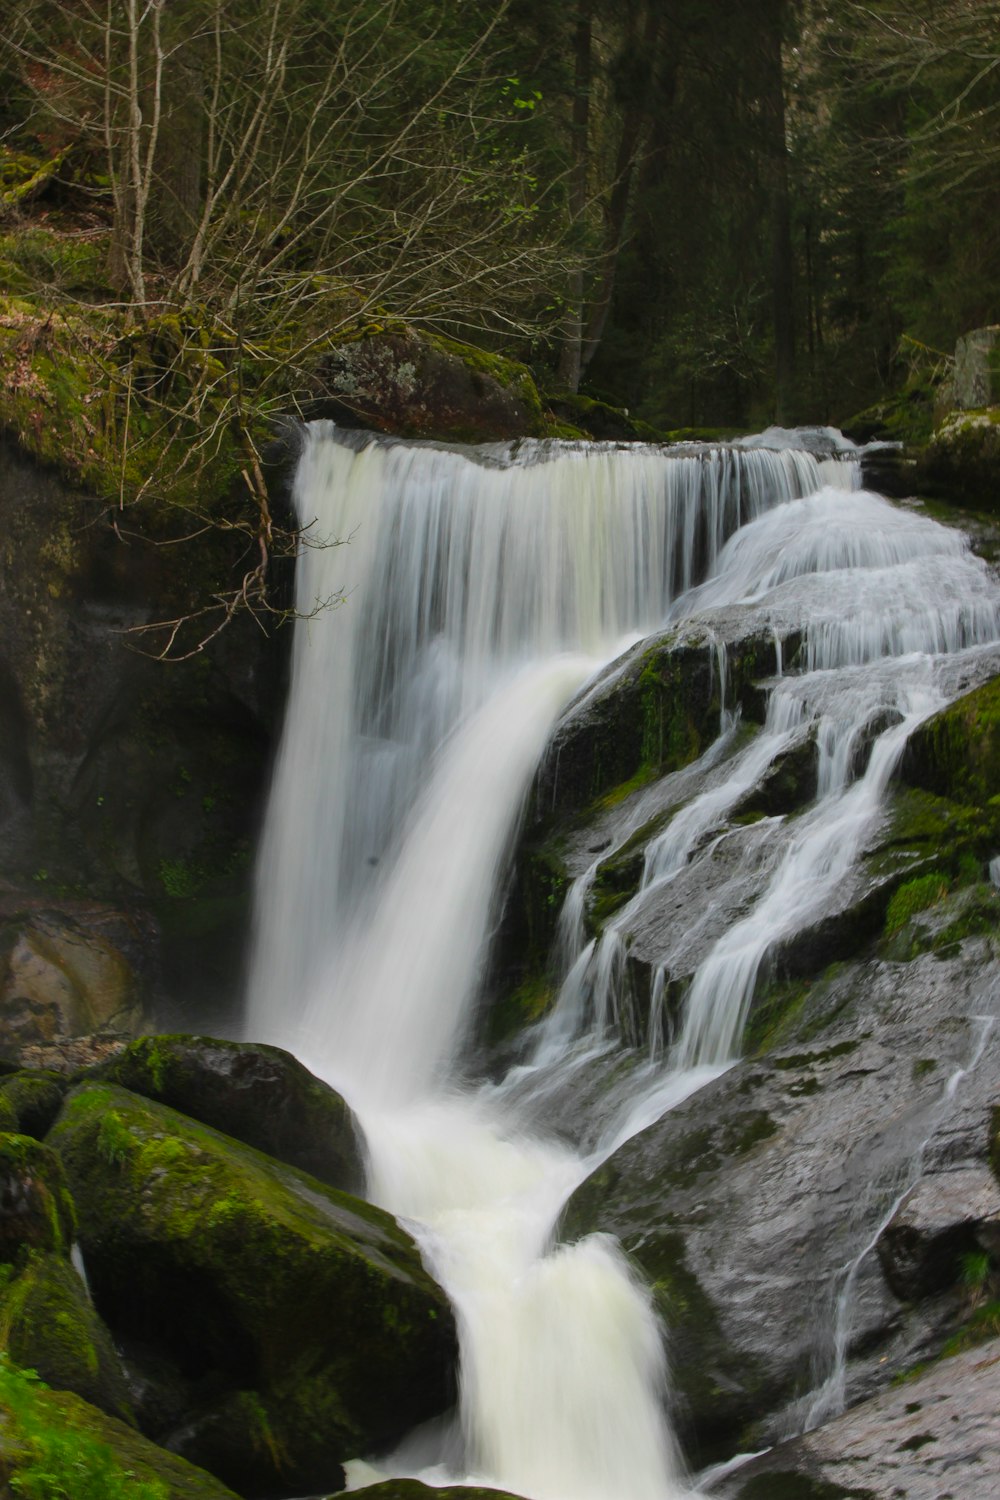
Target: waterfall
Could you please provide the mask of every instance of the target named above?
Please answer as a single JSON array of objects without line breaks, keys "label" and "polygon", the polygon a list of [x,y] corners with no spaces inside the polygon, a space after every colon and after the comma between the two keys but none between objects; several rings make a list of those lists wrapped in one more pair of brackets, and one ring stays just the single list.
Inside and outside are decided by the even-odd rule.
[{"label": "waterfall", "polygon": [[[667,1500],[685,1487],[667,1420],[669,1374],[649,1296],[606,1235],[552,1249],[553,1229],[565,1198],[616,1146],[732,1064],[756,974],[772,943],[817,912],[854,862],[910,727],[944,700],[933,653],[964,649],[1000,636],[997,590],[957,536],[857,490],[856,463],[814,456],[793,446],[688,450],[553,443],[461,451],[346,436],[319,423],[306,431],[294,498],[308,540],[299,561],[291,695],[262,849],[247,1034],[289,1047],[348,1097],[366,1127],[372,1199],[408,1221],[455,1307],[461,1340],[461,1404],[455,1425],[378,1461],[383,1471],[491,1483],[537,1500]],[[474,1086],[461,1072],[498,893],[532,774],[558,717],[595,672],[667,620],[717,619],[737,607],[776,640],[801,630],[800,666],[772,682],[765,729],[747,745],[724,706],[718,738],[694,767],[684,807],[649,846],[640,891],[595,943],[582,922],[596,863],[574,885],[560,923],[561,996],[517,1073],[518,1088],[539,1095],[582,1056],[622,1045],[622,974],[631,915],[722,836],[731,811],[796,737],[815,735],[821,795],[796,826],[760,838],[760,889],[749,913],[714,941],[694,977],[679,1037],[650,1020],[654,1059],[588,1153],[525,1130],[508,1084]],[[726,654],[716,654],[725,694]],[[666,963],[652,989],[662,999]],[[859,772],[859,744],[872,742]]]}]

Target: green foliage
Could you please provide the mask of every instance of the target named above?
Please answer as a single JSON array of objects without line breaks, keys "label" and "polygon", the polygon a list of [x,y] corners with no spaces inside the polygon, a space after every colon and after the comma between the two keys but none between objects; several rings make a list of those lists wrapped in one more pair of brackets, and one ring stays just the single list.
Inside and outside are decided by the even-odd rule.
[{"label": "green foliage", "polygon": [[11,1364],[6,1355],[0,1354],[0,1406],[6,1418],[4,1436],[5,1455],[14,1471],[9,1483],[13,1493],[23,1500],[168,1500],[170,1490],[157,1479],[140,1479],[120,1462],[110,1448],[46,1401],[47,1387],[30,1371],[24,1371]]}]

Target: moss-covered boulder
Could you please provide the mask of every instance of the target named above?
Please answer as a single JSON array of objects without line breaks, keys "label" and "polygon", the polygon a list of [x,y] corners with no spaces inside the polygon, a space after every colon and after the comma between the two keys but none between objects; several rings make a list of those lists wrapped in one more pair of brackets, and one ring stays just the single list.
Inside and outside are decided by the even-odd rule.
[{"label": "moss-covered boulder", "polygon": [[337,1092],[314,1076],[288,1052],[272,1046],[182,1035],[140,1038],[100,1070],[102,1078],[171,1107],[347,1192],[360,1192],[364,1182],[360,1127],[352,1111]]},{"label": "moss-covered boulder", "polygon": [[994,820],[998,817],[1000,793],[1000,676],[966,693],[917,728],[908,740],[901,773],[909,785],[986,812],[992,806]]},{"label": "moss-covered boulder", "polygon": [[441,337],[401,327],[394,330],[375,330],[335,346],[321,362],[314,378],[316,410],[397,435],[472,442],[542,435],[547,431],[540,399],[531,374],[523,364]]},{"label": "moss-covered boulder", "polygon": [[68,1255],[74,1239],[76,1215],[60,1157],[47,1146],[26,1135],[0,1133],[0,1262],[21,1264],[32,1250]]},{"label": "moss-covered boulder", "polygon": [[0,1344],[16,1365],[32,1369],[52,1388],[71,1391],[113,1416],[133,1422],[124,1375],[109,1333],[94,1309],[78,1272],[64,1257],[34,1251],[19,1274],[0,1292]]},{"label": "moss-covered boulder", "polygon": [[10,1110],[15,1121],[10,1129],[40,1140],[44,1138],[59,1112],[69,1082],[63,1075],[48,1069],[23,1069],[0,1079],[0,1109]]},{"label": "moss-covered boulder", "polygon": [[214,1477],[152,1443],[123,1422],[104,1413],[75,1394],[50,1391],[30,1373],[19,1369],[0,1358],[0,1455],[4,1478],[19,1495],[27,1497],[58,1496],[81,1500],[237,1500],[236,1496]]},{"label": "moss-covered boulder", "polygon": [[88,1084],[72,1092],[48,1140],[59,1151],[81,1206],[79,1231],[96,1305],[112,1330],[161,1350],[177,1364],[200,1398],[173,1433],[160,1435],[173,1449],[206,1466],[247,1496],[313,1491],[342,1485],[342,1460],[391,1443],[416,1423],[441,1411],[451,1400],[456,1333],[446,1298],[424,1269],[414,1243],[389,1215],[168,1108],[113,1085]]},{"label": "moss-covered boulder", "polygon": [[993,512],[1000,510],[1000,406],[989,406],[977,411],[955,412],[937,429],[923,454],[916,477],[920,491],[959,506]]}]

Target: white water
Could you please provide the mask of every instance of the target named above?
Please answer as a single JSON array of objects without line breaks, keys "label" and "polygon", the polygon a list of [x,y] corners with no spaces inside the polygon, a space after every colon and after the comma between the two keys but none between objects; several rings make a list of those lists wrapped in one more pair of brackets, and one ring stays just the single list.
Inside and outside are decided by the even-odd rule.
[{"label": "white water", "polygon": [[[298,610],[345,590],[347,604],[298,627],[288,722],[275,780],[259,876],[257,940],[246,1031],[289,1047],[343,1091],[361,1115],[370,1146],[372,1198],[409,1221],[456,1308],[461,1340],[461,1405],[456,1428],[383,1462],[388,1471],[487,1481],[538,1500],[667,1500],[684,1486],[667,1423],[668,1375],[649,1298],[607,1236],[551,1249],[552,1228],[568,1195],[614,1148],[732,1063],[757,970],[772,943],[819,911],[852,866],[910,726],[939,702],[931,653],[997,638],[996,592],[951,534],[852,491],[854,466],[820,462],[793,448],[669,456],[655,449],[530,444],[471,455],[391,443],[347,444],[322,425],[309,431],[296,483],[298,512],[314,541],[350,541],[347,547],[309,547],[299,565]],[[716,941],[695,976],[680,1036],[607,1126],[591,1154],[523,1135],[501,1088],[461,1088],[461,1066],[502,873],[531,775],[559,713],[596,667],[669,618],[731,612],[737,604],[777,636],[804,628],[806,673],[776,683],[763,733],[729,759],[731,726],[702,760],[707,783],[650,848],[639,903],[723,833],[727,814],[796,735],[816,733],[822,797],[765,859],[763,892],[747,916]],[[561,927],[567,984],[522,1076],[540,1089],[583,1056],[617,1044],[623,1012],[620,995],[629,908],[596,945],[583,942],[584,877]],[[863,776],[850,780],[863,735],[875,739]]]}]

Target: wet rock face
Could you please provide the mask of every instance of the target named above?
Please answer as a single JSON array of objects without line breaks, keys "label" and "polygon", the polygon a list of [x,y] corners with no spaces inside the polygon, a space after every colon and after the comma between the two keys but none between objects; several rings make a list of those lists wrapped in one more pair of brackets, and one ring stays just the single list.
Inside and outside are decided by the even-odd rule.
[{"label": "wet rock face", "polygon": [[[225,1004],[238,982],[238,951],[245,932],[250,841],[256,832],[272,733],[279,706],[284,644],[240,623],[187,663],[165,665],[140,654],[132,628],[195,608],[216,568],[232,567],[211,535],[194,551],[116,537],[103,504],[68,487],[8,442],[0,442],[0,496],[6,521],[0,555],[0,920],[0,970],[14,958],[21,1009],[11,1017],[10,1040],[35,1030],[34,1040],[109,1024],[111,1013],[182,996],[191,1005]],[[133,971],[132,979],[110,974],[117,961],[104,945],[114,947]],[[22,923],[20,940],[6,928],[7,921]],[[79,966],[105,971],[84,979]]]},{"label": "wet rock face", "polygon": [[[973,1017],[982,1003],[982,974],[993,960],[987,945],[971,940],[956,957],[850,966],[801,992],[783,1016],[781,1045],[739,1064],[622,1147],[569,1199],[560,1233],[570,1239],[595,1230],[616,1233],[649,1281],[667,1331],[680,1434],[694,1462],[757,1445],[781,1430],[783,1408],[805,1406],[834,1367],[836,1307],[848,1267],[855,1261],[845,1380],[853,1400],[935,1348],[962,1317],[955,1256],[920,1281],[920,1294],[942,1293],[944,1298],[910,1313],[901,1308],[873,1250],[881,1226],[909,1188],[913,1204],[938,1202],[938,1213],[986,1221],[988,1121],[1000,1046],[996,1026],[985,1040]],[[971,1197],[963,1208],[945,1209],[942,1185]],[[948,1098],[948,1084],[983,1048],[974,1068]]]},{"label": "wet rock face", "polygon": [[178,1380],[181,1400],[142,1398],[140,1417],[159,1412],[169,1426],[149,1434],[250,1497],[341,1488],[343,1459],[391,1445],[417,1423],[441,1412],[452,1400],[456,1330],[447,1300],[422,1266],[415,1244],[389,1215],[157,1103],[110,1084],[90,1084],[73,1092],[48,1139],[61,1157],[80,1208],[79,1234],[97,1307],[117,1337],[129,1340],[138,1376],[158,1384],[143,1348],[168,1364]]},{"label": "wet rock face", "polygon": [[888,1390],[821,1427],[745,1465],[713,1492],[732,1500],[835,1500],[851,1496],[882,1500],[992,1500],[1000,1470],[1000,1427],[996,1413],[996,1391],[1000,1368],[1000,1344],[996,1340],[944,1360],[920,1376]]},{"label": "wet rock face", "polygon": [[159,1036],[139,1039],[98,1072],[103,1079],[167,1105],[306,1172],[330,1186],[356,1193],[364,1188],[361,1128],[341,1096],[314,1076],[288,1053],[276,1047],[187,1036]]},{"label": "wet rock face", "polygon": [[876,1248],[887,1280],[896,1296],[906,1302],[928,1297],[958,1283],[968,1258],[979,1251],[1000,1261],[1000,1187],[986,1166],[935,1173],[922,1180],[904,1199],[880,1237]]}]

